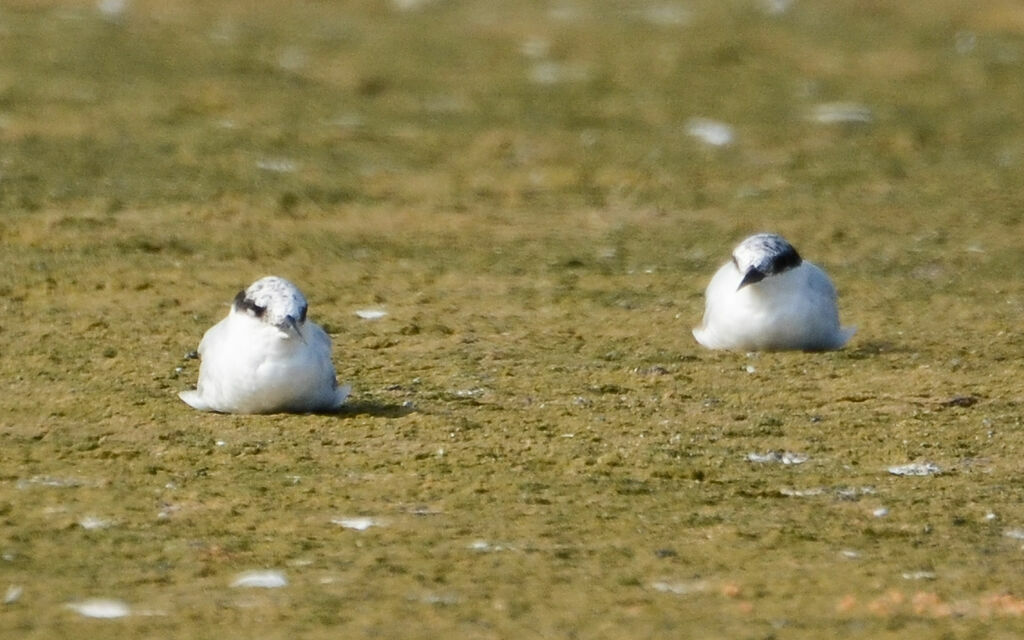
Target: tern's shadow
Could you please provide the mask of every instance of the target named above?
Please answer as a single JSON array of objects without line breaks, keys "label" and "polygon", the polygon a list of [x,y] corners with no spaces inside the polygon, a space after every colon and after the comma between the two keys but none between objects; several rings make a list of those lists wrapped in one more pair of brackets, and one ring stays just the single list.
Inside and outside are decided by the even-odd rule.
[{"label": "tern's shadow", "polygon": [[352,417],[361,415],[374,417],[393,418],[399,418],[418,411],[414,406],[407,404],[390,404],[374,402],[361,402],[356,401],[346,403],[333,414],[342,417]]},{"label": "tern's shadow", "polygon": [[859,342],[852,345],[842,351],[853,358],[865,358],[890,353],[908,353],[913,350],[904,345],[887,341],[869,341]]}]

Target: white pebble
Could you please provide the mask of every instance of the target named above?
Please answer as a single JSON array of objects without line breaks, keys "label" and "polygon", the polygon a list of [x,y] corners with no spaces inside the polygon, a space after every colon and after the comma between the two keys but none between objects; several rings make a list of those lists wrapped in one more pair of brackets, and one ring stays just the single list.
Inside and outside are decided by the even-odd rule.
[{"label": "white pebble", "polygon": [[97,3],[97,9],[103,17],[109,20],[114,20],[119,18],[124,14],[128,7],[128,0],[99,0]]},{"label": "white pebble", "polygon": [[280,588],[288,585],[288,581],[282,572],[274,570],[257,570],[240,573],[231,584],[230,587],[255,588]]},{"label": "white pebble", "polygon": [[527,77],[535,84],[548,86],[568,82],[580,82],[588,79],[589,73],[586,68],[580,65],[568,63],[565,64],[547,60],[537,62],[531,68]]},{"label": "white pebble", "polygon": [[86,516],[78,521],[79,526],[87,530],[93,530],[106,528],[110,526],[110,521],[91,516]]},{"label": "white pebble", "polygon": [[825,493],[824,489],[819,487],[814,488],[804,489],[783,488],[779,490],[780,494],[789,497],[810,497],[822,495]]},{"label": "white pebble", "polygon": [[83,601],[66,604],[67,607],[85,617],[104,619],[114,619],[128,616],[131,612],[129,607],[124,601],[109,599],[89,599]]},{"label": "white pebble", "polygon": [[404,12],[418,11],[429,4],[433,0],[392,0],[391,4],[396,10]]},{"label": "white pebble", "polygon": [[294,173],[298,168],[297,162],[284,158],[267,158],[256,161],[256,167],[262,170],[275,173]]},{"label": "white pebble", "polygon": [[687,122],[686,131],[689,135],[708,145],[718,147],[730,145],[734,140],[734,135],[732,127],[725,123],[705,118],[692,118]]},{"label": "white pebble", "polygon": [[381,523],[370,517],[355,517],[351,518],[336,518],[331,520],[331,523],[350,529],[362,531],[374,526],[381,526]]},{"label": "white pebble", "polygon": [[496,552],[512,550],[511,548],[505,545],[493,544],[484,540],[477,540],[468,545],[469,550],[484,552]]},{"label": "white pebble", "polygon": [[801,464],[805,462],[809,459],[808,455],[786,451],[781,452],[775,451],[771,451],[764,454],[754,453],[748,453],[746,459],[751,462],[760,463],[780,463],[786,465],[792,465]]},{"label": "white pebble", "polygon": [[765,12],[770,15],[781,15],[787,12],[793,3],[793,0],[762,0],[762,7]]},{"label": "white pebble", "polygon": [[818,105],[812,109],[809,118],[814,121],[823,124],[869,124],[873,122],[874,117],[871,109],[864,105],[853,103],[827,103]]},{"label": "white pebble", "polygon": [[707,583],[703,581],[691,581],[687,582],[673,581],[655,581],[650,584],[651,588],[656,591],[678,595],[683,595],[705,591],[708,587]]},{"label": "white pebble", "polygon": [[903,465],[892,466],[888,467],[888,472],[893,475],[904,476],[924,476],[940,474],[942,469],[933,463],[928,462],[924,463],[911,463]]}]

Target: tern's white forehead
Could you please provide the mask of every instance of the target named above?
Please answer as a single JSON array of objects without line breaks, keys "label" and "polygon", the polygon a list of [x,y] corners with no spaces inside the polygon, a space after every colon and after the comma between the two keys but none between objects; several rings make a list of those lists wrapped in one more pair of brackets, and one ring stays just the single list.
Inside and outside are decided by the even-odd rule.
[{"label": "tern's white forehead", "polygon": [[236,300],[236,306],[251,311],[266,322],[277,325],[285,322],[288,317],[300,323],[306,319],[307,301],[299,289],[289,281],[275,276],[269,276],[256,281],[245,290],[240,300]]},{"label": "tern's white forehead", "polygon": [[742,273],[754,268],[766,274],[775,273],[800,264],[801,260],[794,247],[781,236],[771,233],[760,233],[751,236],[742,241],[733,251],[733,258],[738,270]]}]

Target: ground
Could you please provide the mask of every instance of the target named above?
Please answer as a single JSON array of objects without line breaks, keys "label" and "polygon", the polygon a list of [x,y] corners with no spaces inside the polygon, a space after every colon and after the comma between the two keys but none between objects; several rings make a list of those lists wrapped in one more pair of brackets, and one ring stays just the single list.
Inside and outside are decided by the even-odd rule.
[{"label": "ground", "polygon": [[[653,2],[387,0],[339,3],[14,0],[0,7],[0,374],[7,384],[0,405],[0,629],[10,637],[513,638],[1017,638],[1024,632],[1024,485],[1020,483],[1024,196],[1024,11],[1018,2]],[[332,338],[339,379],[353,385],[352,401],[339,415],[226,416],[194,412],[175,395],[195,383],[199,363],[188,355],[242,287],[269,273],[296,281]],[[834,278],[843,322],[859,329],[846,349],[829,353],[744,354],[703,351],[689,333],[701,318],[703,286],[745,234],[779,231]],[[110,620],[82,617],[73,607],[94,598],[121,600],[132,615]],[[288,585],[267,589],[230,586],[251,570],[278,570]],[[729,125],[706,142],[696,117]],[[889,468],[912,464],[927,475],[894,475]],[[388,312],[374,321],[356,315],[366,308]]]}]

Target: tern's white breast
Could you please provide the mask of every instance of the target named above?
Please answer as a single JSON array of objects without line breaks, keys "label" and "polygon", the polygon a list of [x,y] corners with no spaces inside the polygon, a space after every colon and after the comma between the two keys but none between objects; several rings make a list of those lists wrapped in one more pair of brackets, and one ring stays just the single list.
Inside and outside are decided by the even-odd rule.
[{"label": "tern's white breast", "polygon": [[338,389],[331,359],[330,339],[318,325],[307,321],[302,328],[302,337],[279,329],[245,313],[232,311],[227,317],[207,331],[199,345],[201,360],[198,390],[181,395],[183,399],[196,408],[229,413],[263,413],[281,411],[315,411],[336,409],[345,399],[347,388]]},{"label": "tern's white breast", "polygon": [[700,344],[712,349],[761,350],[824,350],[841,348],[852,335],[855,330],[840,328],[834,287],[825,273],[814,264],[804,261],[799,266],[750,285],[738,288],[743,276],[732,262],[726,263],[715,274],[706,290],[706,307],[702,324],[692,332]]}]

